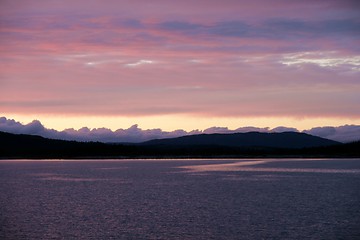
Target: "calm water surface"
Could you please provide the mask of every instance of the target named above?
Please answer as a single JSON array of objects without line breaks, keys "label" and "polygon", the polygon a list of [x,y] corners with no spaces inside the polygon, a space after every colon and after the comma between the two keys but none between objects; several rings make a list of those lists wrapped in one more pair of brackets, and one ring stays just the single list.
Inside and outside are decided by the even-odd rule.
[{"label": "calm water surface", "polygon": [[112,160],[0,161],[0,239],[360,239],[360,159],[324,159],[320,160],[288,159],[216,160]]}]

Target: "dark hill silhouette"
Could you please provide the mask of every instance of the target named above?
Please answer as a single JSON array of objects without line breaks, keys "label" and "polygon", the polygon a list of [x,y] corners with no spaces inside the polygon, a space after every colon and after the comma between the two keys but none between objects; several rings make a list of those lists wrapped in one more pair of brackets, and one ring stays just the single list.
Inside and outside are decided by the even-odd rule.
[{"label": "dark hill silhouette", "polygon": [[49,139],[38,136],[28,135],[22,135],[0,132],[0,159],[33,158],[51,159],[56,158],[62,158],[66,159],[75,158],[184,158],[199,158],[236,157],[240,158],[259,157],[360,157],[360,141],[347,144],[343,144],[305,134],[295,133],[271,133],[265,134],[256,132],[244,134],[222,134],[196,135],[170,139],[154,140],[138,144],[110,144],[95,142],[80,142]]},{"label": "dark hill silhouette", "polygon": [[272,133],[249,132],[247,133],[219,134],[205,134],[185,136],[176,138],[151,140],[141,144],[144,145],[157,145],[180,146],[190,146],[211,145],[233,147],[259,147],[282,148],[304,148],[326,146],[339,144],[339,142],[318,137],[303,133],[292,132]]},{"label": "dark hill silhouette", "polygon": [[111,156],[116,156],[120,155],[124,152],[130,154],[132,150],[131,146],[125,148],[121,145],[116,146],[98,142],[82,142],[48,139],[40,136],[20,134],[15,134],[0,132],[0,158],[65,158],[90,157]]}]

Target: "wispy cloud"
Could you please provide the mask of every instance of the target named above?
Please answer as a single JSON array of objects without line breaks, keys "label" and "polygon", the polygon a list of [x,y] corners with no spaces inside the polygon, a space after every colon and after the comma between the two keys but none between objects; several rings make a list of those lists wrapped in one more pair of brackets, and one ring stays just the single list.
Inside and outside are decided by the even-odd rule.
[{"label": "wispy cloud", "polygon": [[332,117],[344,119],[360,119],[359,99],[360,39],[360,9],[357,1],[322,0],[309,2],[299,1],[276,1],[272,3],[262,0],[241,2],[232,0],[166,1],[152,1],[150,8],[148,1],[111,1],[107,4],[96,1],[79,0],[66,3],[50,1],[32,1],[20,4],[16,1],[1,1],[0,6],[0,107],[4,115],[19,114],[46,114],[57,115],[66,114],[146,117],[150,115],[185,114],[204,118],[222,116],[241,117],[284,117],[303,118]]},{"label": "wispy cloud", "polygon": [[280,60],[280,63],[291,66],[292,65],[312,64],[317,65],[321,67],[326,67],[330,68],[335,67],[342,67],[351,70],[356,71],[360,71],[360,55],[339,56],[336,52],[302,52],[304,53],[285,54],[282,60]]},{"label": "wispy cloud", "polygon": [[132,63],[129,63],[125,64],[125,66],[130,67],[135,67],[146,64],[152,64],[155,62],[151,60],[140,60]]}]

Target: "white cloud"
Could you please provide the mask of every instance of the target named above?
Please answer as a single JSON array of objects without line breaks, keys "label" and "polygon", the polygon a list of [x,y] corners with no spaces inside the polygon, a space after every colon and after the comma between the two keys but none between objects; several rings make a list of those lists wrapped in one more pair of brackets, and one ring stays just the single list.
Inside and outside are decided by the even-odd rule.
[{"label": "white cloud", "polygon": [[93,66],[106,64],[117,63],[121,63],[125,62],[122,59],[122,55],[118,53],[105,53],[101,54],[89,53],[84,53],[80,54],[72,54],[56,56],[54,60],[62,62],[71,62],[84,65],[87,66]]},{"label": "white cloud", "polygon": [[360,56],[340,56],[335,52],[304,52],[300,53],[290,54],[285,54],[280,61],[282,64],[290,66],[293,65],[310,64],[314,64],[322,67],[337,67],[342,66],[354,71],[360,71]]},{"label": "white cloud", "polygon": [[151,60],[139,60],[139,61],[132,63],[125,64],[125,66],[130,67],[135,67],[146,64],[152,64],[155,62]]},{"label": "white cloud", "polygon": [[111,59],[107,60],[95,61],[86,62],[85,64],[88,66],[92,66],[105,64],[114,63],[119,63],[123,62],[123,61],[116,59]]}]

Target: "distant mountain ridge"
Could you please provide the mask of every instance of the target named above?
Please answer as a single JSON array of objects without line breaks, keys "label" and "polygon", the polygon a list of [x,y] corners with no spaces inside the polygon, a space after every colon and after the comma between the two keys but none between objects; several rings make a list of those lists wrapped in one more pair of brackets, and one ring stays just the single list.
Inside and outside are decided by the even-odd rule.
[{"label": "distant mountain ridge", "polygon": [[150,140],[140,144],[143,145],[157,145],[180,146],[188,146],[211,145],[217,146],[240,147],[259,147],[282,148],[303,148],[316,147],[329,146],[339,144],[339,142],[323,138],[310,135],[305,133],[291,132],[274,133],[252,132],[246,133],[218,134],[219,133],[211,134],[204,134],[184,136],[175,138]]},{"label": "distant mountain ridge", "polygon": [[120,143],[82,142],[48,139],[40,136],[32,135],[5,133],[0,131],[0,159],[83,159],[96,158],[100,159],[125,158],[223,158],[265,158],[292,157],[290,158],[305,157],[338,157],[342,158],[347,157],[360,157],[360,141],[344,144],[306,134],[290,132],[286,133],[259,133],[257,132],[229,134],[205,134],[167,139],[152,140],[138,144],[134,143]]}]

